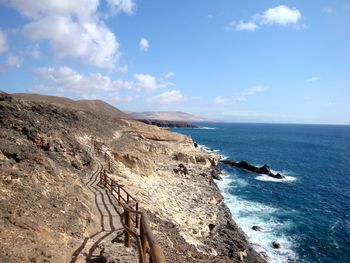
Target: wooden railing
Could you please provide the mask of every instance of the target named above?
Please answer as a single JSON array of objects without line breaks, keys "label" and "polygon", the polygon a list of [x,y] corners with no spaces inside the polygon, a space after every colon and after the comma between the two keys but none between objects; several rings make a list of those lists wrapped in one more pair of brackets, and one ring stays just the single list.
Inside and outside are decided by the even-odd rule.
[{"label": "wooden railing", "polygon": [[[131,235],[136,240],[140,263],[166,263],[165,257],[151,230],[149,220],[146,212],[139,211],[139,204],[137,200],[125,190],[123,185],[119,184],[108,175],[106,169],[100,172],[100,182],[105,188],[109,190],[111,194],[123,208],[122,224],[124,228],[124,244],[127,248],[131,246]],[[104,144],[98,142],[93,139],[92,142],[94,149],[98,154],[102,154],[102,145]],[[109,155],[105,154],[106,167],[110,172],[111,166],[111,161]]]}]

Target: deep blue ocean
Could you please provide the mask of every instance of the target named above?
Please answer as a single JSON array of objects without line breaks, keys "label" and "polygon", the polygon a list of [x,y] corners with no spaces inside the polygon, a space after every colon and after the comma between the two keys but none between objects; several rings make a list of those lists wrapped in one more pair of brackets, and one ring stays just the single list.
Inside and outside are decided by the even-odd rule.
[{"label": "deep blue ocean", "polygon": [[[350,262],[350,126],[312,125],[277,124],[233,124],[205,123],[201,129],[173,129],[174,131],[189,135],[200,145],[207,149],[216,151],[224,157],[239,161],[244,160],[257,165],[268,164],[272,169],[285,175],[287,179],[279,180],[222,165],[225,171],[223,180],[218,183],[224,195],[225,201],[231,211],[233,218],[245,232],[256,249],[268,256],[270,262],[332,262],[341,263]],[[270,243],[275,240],[282,244],[282,249],[273,249]],[[254,224],[262,227],[262,231],[258,232],[251,229]]]}]

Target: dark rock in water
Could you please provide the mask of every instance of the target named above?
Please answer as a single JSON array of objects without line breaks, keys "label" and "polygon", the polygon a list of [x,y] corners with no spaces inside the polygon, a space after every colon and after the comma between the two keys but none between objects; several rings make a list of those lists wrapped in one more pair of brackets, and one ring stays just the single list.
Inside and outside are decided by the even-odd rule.
[{"label": "dark rock in water", "polygon": [[271,173],[270,168],[267,164],[264,164],[260,169],[260,170],[263,174],[267,174]]},{"label": "dark rock in water", "polygon": [[252,229],[256,231],[260,231],[263,229],[259,226],[254,225],[253,227],[252,225]]},{"label": "dark rock in water", "polygon": [[194,147],[196,147],[197,149],[198,145],[195,141],[194,143]]},{"label": "dark rock in water", "polygon": [[281,248],[281,244],[276,241],[273,241],[272,244],[273,248],[278,249],[280,249]]},{"label": "dark rock in water", "polygon": [[278,179],[282,179],[285,177],[279,173],[274,174],[272,173],[270,174],[268,175],[270,176]]},{"label": "dark rock in water", "polygon": [[222,177],[219,175],[223,172],[222,171],[220,168],[216,167],[211,171],[211,174],[213,178],[214,179],[218,180],[222,180]]},{"label": "dark rock in water", "polygon": [[245,161],[237,162],[233,160],[225,159],[226,160],[221,160],[221,162],[229,165],[234,166],[238,168],[245,169],[249,171],[261,174],[264,174],[274,178],[281,179],[285,177],[278,173],[275,174],[270,171],[270,167],[266,164],[260,167],[255,167],[257,166],[252,165]]}]

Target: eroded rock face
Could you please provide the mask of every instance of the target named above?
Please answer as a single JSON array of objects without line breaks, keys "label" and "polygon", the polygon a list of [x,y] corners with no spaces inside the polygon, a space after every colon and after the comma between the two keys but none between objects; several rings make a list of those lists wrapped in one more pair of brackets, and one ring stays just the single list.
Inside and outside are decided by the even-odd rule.
[{"label": "eroded rock face", "polygon": [[84,125],[77,113],[55,107],[13,99],[8,96],[0,96],[0,189],[1,193],[0,202],[0,262],[69,262],[72,250],[88,235],[95,218],[91,204],[91,198],[86,190],[81,178],[91,168],[92,160],[90,156],[73,135],[74,125]]},{"label": "eroded rock face", "polygon": [[194,156],[189,155],[181,152],[174,154],[174,160],[181,162],[190,163],[196,164],[197,160],[196,162],[196,157]]},{"label": "eroded rock face", "polygon": [[113,156],[115,160],[122,162],[125,166],[129,168],[134,172],[141,175],[148,176],[154,175],[155,171],[155,164],[153,160],[149,158],[145,155],[140,156],[131,153],[121,154],[117,152],[113,152]]}]

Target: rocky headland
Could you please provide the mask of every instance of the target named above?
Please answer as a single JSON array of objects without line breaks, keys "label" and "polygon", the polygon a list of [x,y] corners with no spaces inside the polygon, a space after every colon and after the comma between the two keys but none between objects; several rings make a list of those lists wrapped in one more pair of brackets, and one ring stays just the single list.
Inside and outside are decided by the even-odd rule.
[{"label": "rocky headland", "polygon": [[272,173],[270,167],[266,164],[260,167],[253,165],[245,161],[242,161],[238,162],[233,160],[225,159],[223,160],[221,160],[221,162],[232,166],[250,171],[255,173],[264,174],[277,179],[282,179],[285,177],[279,173]]},{"label": "rocky headland", "polygon": [[[91,150],[91,137],[105,143],[102,151],[112,156],[110,176],[125,187],[139,201],[141,206],[149,215],[153,232],[164,252],[168,262],[266,262],[252,248],[243,232],[234,222],[213,179],[213,170],[218,171],[219,156],[206,152],[194,146],[192,138],[133,120],[113,118],[105,115],[60,107],[42,102],[19,99],[1,92],[0,97],[0,241],[0,262],[71,262],[73,256],[88,237],[101,230],[100,217],[94,202],[95,197],[88,184],[89,177],[99,166],[98,158]],[[117,254],[111,262],[119,260]]]},{"label": "rocky headland", "polygon": [[199,128],[199,126],[191,124],[187,122],[183,121],[172,121],[162,120],[144,119],[137,119],[137,120],[146,124],[153,125],[157,126],[157,127],[176,128]]}]

